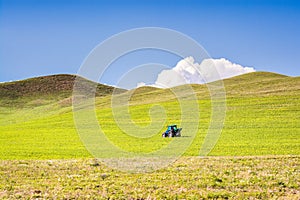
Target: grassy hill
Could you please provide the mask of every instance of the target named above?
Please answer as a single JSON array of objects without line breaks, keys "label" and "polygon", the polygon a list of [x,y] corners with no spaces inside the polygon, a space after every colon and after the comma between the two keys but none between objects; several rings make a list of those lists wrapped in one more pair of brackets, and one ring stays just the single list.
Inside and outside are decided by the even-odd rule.
[{"label": "grassy hill", "polygon": [[[226,89],[226,100],[227,108],[224,128],[220,139],[210,155],[280,155],[291,154],[296,155],[300,154],[300,109],[300,77],[291,77],[265,72],[255,72],[224,80],[224,85]],[[72,85],[76,76],[68,75],[53,75],[55,76],[41,77],[20,81],[0,84],[1,105],[0,110],[0,159],[37,159],[90,157],[81,142],[76,131],[73,119],[71,103]],[[149,87],[142,87],[132,91],[122,91],[118,98],[126,97],[130,94],[129,111],[133,122],[141,127],[145,127],[153,120],[160,121],[160,114],[156,115],[156,119],[150,119],[149,110],[153,105],[160,105],[166,112],[167,117],[164,125],[176,123],[180,126],[180,107],[176,97],[170,89],[160,89]],[[161,140],[160,135],[164,127],[153,136],[146,139],[135,138],[127,135],[116,125],[111,108],[111,99],[112,87],[98,84],[96,102],[96,113],[100,124],[106,135],[120,147],[129,151],[142,151],[147,152],[159,149],[169,142],[165,140]],[[211,103],[208,88],[204,85],[191,85],[197,95],[200,109],[200,117],[198,133],[193,143],[187,151],[185,155],[198,155],[200,147],[209,127],[211,112]],[[181,86],[176,89],[180,90]]]},{"label": "grassy hill", "polygon": [[[5,106],[19,106],[24,107],[28,102],[32,101],[31,104],[36,104],[30,106],[36,106],[56,102],[66,98],[71,97],[73,90],[74,83],[76,79],[80,81],[80,85],[82,88],[82,90],[92,90],[94,86],[96,89],[95,96],[100,97],[106,96],[112,94],[116,88],[106,85],[101,84],[97,84],[93,82],[78,76],[74,75],[62,74],[57,74],[59,75],[54,75],[31,78],[24,80],[17,81],[4,83],[0,83],[0,105]],[[122,92],[126,91],[126,90],[118,88],[118,92]]]},{"label": "grassy hill", "polygon": [[300,88],[299,81],[300,77],[290,77],[283,75],[267,72],[253,72],[255,73],[250,73],[239,76],[224,80],[224,84],[226,88],[227,95],[240,96],[260,96],[281,95],[291,95],[299,93]]}]

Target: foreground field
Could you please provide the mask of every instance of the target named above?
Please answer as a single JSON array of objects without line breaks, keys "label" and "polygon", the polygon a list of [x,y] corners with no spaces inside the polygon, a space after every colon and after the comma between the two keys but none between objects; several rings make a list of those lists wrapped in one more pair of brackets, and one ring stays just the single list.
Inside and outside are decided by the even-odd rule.
[{"label": "foreground field", "polygon": [[89,198],[98,199],[205,199],[300,199],[300,193],[299,189],[300,185],[300,156],[265,156],[263,157],[208,157],[204,158],[194,157],[183,157],[178,160],[167,168],[152,173],[144,174],[132,174],[124,173],[107,168],[99,162],[91,159],[67,160],[54,160],[34,161],[30,160],[8,161],[0,161],[0,198],[7,198],[11,199],[22,198],[26,199],[31,198],[85,199]]}]

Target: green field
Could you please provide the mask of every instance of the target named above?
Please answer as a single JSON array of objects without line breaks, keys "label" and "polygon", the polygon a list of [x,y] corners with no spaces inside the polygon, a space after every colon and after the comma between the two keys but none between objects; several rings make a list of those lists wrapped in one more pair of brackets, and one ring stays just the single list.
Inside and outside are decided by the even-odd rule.
[{"label": "green field", "polygon": [[[31,81],[7,83],[0,84],[0,165],[1,169],[0,198],[15,198],[19,196],[36,197],[61,197],[70,198],[94,196],[123,198],[130,197],[136,199],[159,198],[235,198],[242,199],[250,197],[261,198],[299,198],[299,191],[295,190],[300,186],[299,174],[300,138],[300,78],[264,72],[256,72],[224,80],[226,92],[226,114],[224,126],[221,136],[216,145],[205,159],[198,158],[200,148],[208,131],[211,118],[211,100],[207,87],[203,85],[192,85],[197,97],[197,103],[200,109],[199,129],[195,138],[183,157],[174,163],[173,167],[144,175],[138,175],[122,173],[110,169],[101,165],[91,166],[92,157],[82,144],[74,124],[71,101],[72,88],[65,86],[52,92],[53,88],[29,90]],[[129,136],[116,125],[110,105],[111,100],[110,96],[111,88],[105,88],[103,95],[99,88],[96,99],[96,113],[98,121],[107,137],[116,145],[124,150],[132,152],[150,152],[161,148],[169,143],[170,139],[161,139],[162,128],[151,137],[144,139]],[[136,89],[130,101],[129,111],[133,122],[141,127],[145,127],[153,120],[159,120],[160,113],[152,120],[149,115],[149,110],[152,106],[159,105],[166,111],[166,119],[164,125],[177,123],[181,125],[180,117],[181,113],[178,100],[170,90],[146,87]],[[18,91],[22,91],[22,85],[30,84],[27,88],[28,92],[10,92],[6,90],[8,83],[11,88],[17,87]],[[184,127],[182,135],[189,135],[185,131],[189,127]],[[124,123],[125,128],[130,128],[131,124]],[[184,141],[186,137],[173,139]],[[107,178],[103,178],[102,174],[109,174]],[[49,82],[41,81],[45,86]],[[233,156],[247,156],[242,158]],[[137,189],[135,193],[133,188]]]},{"label": "green field", "polygon": [[[226,102],[227,108],[224,126],[221,137],[213,150],[209,155],[215,156],[258,155],[300,155],[300,149],[300,83],[300,79],[268,73],[253,73],[229,79],[224,81],[227,97]],[[14,159],[50,159],[73,158],[92,158],[82,144],[76,131],[74,123],[70,97],[50,96],[49,93],[46,97],[37,95],[34,99],[24,96],[14,99],[7,105],[8,100],[3,97],[2,104],[7,106],[2,106],[0,114],[0,158],[9,160]],[[144,126],[150,123],[149,109],[154,105],[161,105],[166,112],[167,117],[165,125],[176,123],[180,125],[180,109],[176,97],[168,90],[149,88],[139,88],[133,93],[129,107],[132,121],[137,125]],[[127,151],[149,152],[160,148],[168,142],[160,138],[164,127],[152,137],[145,139],[131,137],[121,131],[114,120],[110,106],[110,97],[96,97],[97,118],[104,132],[115,144]],[[192,85],[197,94],[200,111],[200,117],[198,133],[193,143],[184,155],[197,156],[208,129],[211,118],[211,102],[207,88],[202,85]],[[186,134],[183,128],[183,135]]]}]

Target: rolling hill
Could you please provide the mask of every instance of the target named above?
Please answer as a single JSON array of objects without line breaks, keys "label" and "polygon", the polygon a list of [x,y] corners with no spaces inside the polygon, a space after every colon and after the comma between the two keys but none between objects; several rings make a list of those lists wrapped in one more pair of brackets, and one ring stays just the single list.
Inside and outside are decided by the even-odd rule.
[{"label": "rolling hill", "polygon": [[[127,90],[97,83],[96,83],[75,75],[61,74],[54,75],[31,78],[23,80],[3,83],[0,83],[0,97],[2,101],[7,100],[11,102],[11,103],[17,100],[23,102],[40,99],[52,99],[56,101],[71,97],[72,95],[74,83],[76,78],[80,80],[83,90],[90,90],[96,86],[95,97],[101,97],[110,96],[112,93],[119,94],[126,92]],[[223,80],[224,86],[226,89],[226,96],[261,96],[273,94],[276,95],[283,95],[292,94],[300,91],[299,81],[300,77],[291,77],[279,74],[267,72],[255,72],[238,76]],[[134,98],[137,102],[145,98],[142,96],[149,96],[150,102],[155,102],[155,97],[159,96],[160,99],[169,99],[172,95],[172,91],[169,89],[162,89],[146,86],[138,88],[128,92],[133,94]],[[210,94],[205,84],[191,84],[196,93],[202,94],[202,96]],[[178,85],[179,91],[181,86]],[[144,102],[139,102],[143,104]]]},{"label": "rolling hill", "polygon": [[4,83],[0,83],[0,97],[2,105],[5,104],[8,106],[23,106],[30,101],[34,101],[40,105],[47,104],[59,101],[66,98],[70,98],[72,96],[73,88],[76,79],[79,80],[81,89],[82,91],[87,90],[91,90],[96,87],[95,96],[100,97],[106,96],[112,94],[114,90],[116,94],[117,93],[121,93],[127,90],[105,85],[96,83],[75,75],[63,74],[59,74],[57,75],[43,76],[29,79],[11,82]]},{"label": "rolling hill", "polygon": [[[265,72],[255,72],[223,80],[226,91],[226,117],[221,137],[210,155],[271,155],[300,154],[300,101],[300,78]],[[0,159],[38,159],[90,157],[80,140],[75,128],[72,112],[72,91],[75,75],[54,75],[0,84]],[[149,114],[149,109],[155,105],[159,105],[165,110],[167,117],[164,125],[176,123],[180,125],[180,105],[171,89],[161,89],[149,87],[143,87],[128,91],[120,89],[116,97],[120,99],[130,97],[128,109],[133,123],[126,125],[134,128],[135,125],[142,127],[148,126],[152,119]],[[159,130],[155,135],[144,140],[130,137],[121,130],[115,122],[111,107],[111,95],[114,90],[111,86],[97,84],[96,101],[96,114],[102,129],[109,138],[122,148],[129,151],[137,152],[142,151],[149,152],[160,148],[169,142],[160,140],[160,134],[163,129]],[[200,117],[198,133],[190,148],[186,151],[186,155],[198,155],[200,147],[209,127],[211,112],[211,103],[209,91],[206,85],[191,85],[195,92],[200,110]],[[88,89],[96,83],[83,79],[83,88]],[[176,91],[184,90],[185,86],[177,86]],[[155,120],[161,120],[159,112]]]}]

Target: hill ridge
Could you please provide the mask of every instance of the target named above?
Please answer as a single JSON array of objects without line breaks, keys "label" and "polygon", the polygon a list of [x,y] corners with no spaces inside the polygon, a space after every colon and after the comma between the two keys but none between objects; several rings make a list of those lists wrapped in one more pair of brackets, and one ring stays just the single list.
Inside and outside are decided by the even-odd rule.
[{"label": "hill ridge", "polygon": [[[61,101],[66,102],[70,105],[74,82],[76,78],[81,79],[80,85],[82,91],[93,90],[96,84],[96,97],[108,97],[112,94],[121,93],[126,96],[131,95],[130,99],[134,101],[137,104],[143,104],[158,101],[165,101],[176,98],[173,93],[171,88],[164,89],[146,86],[137,88],[130,90],[121,89],[91,81],[76,75],[68,74],[56,74],[47,76],[35,77],[12,82],[0,83],[0,104],[5,106],[22,105],[32,102],[34,105],[39,104],[43,104],[56,103]],[[291,95],[300,91],[300,77],[292,77],[280,74],[269,72],[253,72],[222,80],[225,88],[227,97],[234,96],[247,96],[251,95],[258,96],[263,96],[272,94],[281,95]],[[190,84],[199,98],[209,98],[209,91],[206,84]],[[176,89],[184,89],[184,86],[177,86]]]},{"label": "hill ridge", "polygon": [[0,83],[0,98],[8,98],[12,99],[31,96],[44,95],[57,95],[63,97],[69,97],[72,93],[74,84],[76,79],[80,79],[80,84],[82,84],[85,89],[90,89],[96,85],[97,89],[96,90],[96,96],[103,96],[113,93],[114,89],[118,89],[121,91],[125,91],[125,89],[116,88],[112,86],[107,85],[94,82],[84,78],[77,75],[67,74],[57,74],[53,75],[50,75],[30,78],[11,82]]}]

